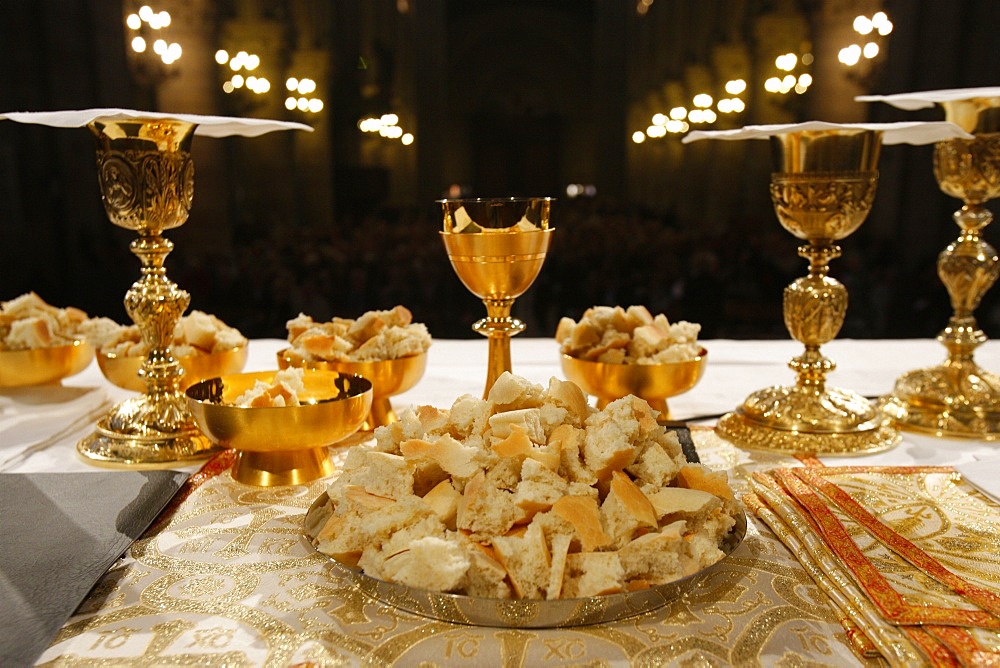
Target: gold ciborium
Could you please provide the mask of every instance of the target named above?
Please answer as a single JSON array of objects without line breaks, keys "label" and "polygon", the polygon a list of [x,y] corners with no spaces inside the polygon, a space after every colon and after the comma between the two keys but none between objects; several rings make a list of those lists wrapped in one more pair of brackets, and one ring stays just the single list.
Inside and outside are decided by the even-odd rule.
[{"label": "gold ciborium", "polygon": [[1000,376],[980,368],[974,360],[974,350],[988,339],[978,326],[973,313],[1000,274],[1000,263],[996,250],[980,236],[993,217],[984,204],[1000,195],[1000,95],[940,101],[947,119],[972,134],[973,138],[955,138],[935,143],[933,172],[943,192],[964,202],[953,217],[961,233],[937,258],[937,271],[949,294],[953,313],[947,325],[937,337],[947,350],[947,359],[938,366],[907,372],[897,380],[893,393],[884,399],[884,409],[902,429],[946,437],[1000,440]]},{"label": "gold ciborium", "polygon": [[344,374],[361,376],[371,381],[373,397],[370,411],[360,429],[361,432],[372,432],[375,428],[399,421],[390,401],[391,397],[412,389],[423,376],[427,363],[427,352],[394,359],[364,361],[318,360],[304,360],[289,348],[277,352],[277,359],[279,370],[291,367],[337,371]]},{"label": "gold ciborium", "polygon": [[303,372],[303,389],[298,393],[299,405],[252,407],[235,404],[239,397],[260,383],[273,384],[276,375],[274,371],[233,374],[199,382],[187,389],[186,394],[189,407],[201,429],[215,442],[238,451],[231,473],[234,479],[245,484],[261,486],[293,485],[302,484],[331,474],[336,470],[328,448],[357,431],[369,413],[372,400],[372,383],[365,378],[326,370],[309,369]]},{"label": "gold ciborium", "polygon": [[802,130],[773,134],[770,139],[777,172],[772,173],[770,191],[777,219],[788,232],[808,243],[798,248],[798,254],[809,262],[808,274],[792,282],[784,291],[783,310],[785,324],[792,337],[805,345],[805,351],[787,364],[798,375],[794,386],[773,386],[753,393],[737,410],[722,417],[716,428],[725,437],[743,447],[793,453],[848,454],[875,452],[893,447],[900,438],[883,413],[856,392],[826,386],[826,375],[835,369],[835,363],[821,354],[820,346],[836,338],[843,324],[848,303],[846,286],[828,275],[829,261],[842,255],[838,242],[856,231],[868,215],[876,192],[878,159],[881,146],[881,132],[867,129],[840,128],[818,130]]},{"label": "gold ciborium", "polygon": [[702,348],[694,359],[658,364],[639,364],[605,363],[574,357],[564,353],[561,357],[561,366],[566,378],[580,387],[586,393],[597,397],[597,409],[603,409],[611,402],[631,394],[644,400],[659,413],[658,420],[665,421],[672,419],[666,399],[685,393],[694,387],[703,376],[707,360],[707,350]]},{"label": "gold ciborium", "polygon": [[141,276],[124,295],[125,310],[138,327],[149,352],[139,372],[145,383],[145,394],[121,402],[97,423],[95,432],[78,443],[78,453],[95,463],[133,465],[157,465],[206,457],[219,447],[200,432],[190,413],[178,383],[185,372],[170,350],[174,329],[189,304],[191,296],[167,278],[164,262],[174,245],[161,234],[186,222],[193,199],[194,169],[190,148],[196,123],[164,118],[97,119],[87,125],[96,140],[98,180],[105,209],[112,223],[138,233],[129,247],[142,263]]},{"label": "gold ciborium", "polygon": [[543,265],[554,228],[549,227],[552,198],[515,198],[449,199],[439,200],[443,207],[444,227],[441,236],[455,272],[468,290],[483,300],[488,316],[476,322],[472,329],[488,338],[488,370],[483,398],[487,396],[496,379],[506,371],[512,371],[509,338],[525,330],[523,321],[511,316],[511,309],[516,299],[532,285]]}]

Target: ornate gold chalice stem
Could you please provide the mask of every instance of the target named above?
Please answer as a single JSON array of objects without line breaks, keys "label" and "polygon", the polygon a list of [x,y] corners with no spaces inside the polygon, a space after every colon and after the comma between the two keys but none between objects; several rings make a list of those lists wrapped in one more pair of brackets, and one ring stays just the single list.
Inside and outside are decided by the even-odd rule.
[{"label": "ornate gold chalice stem", "polygon": [[988,339],[972,314],[1000,274],[1000,260],[995,249],[981,237],[981,232],[994,218],[984,204],[1000,195],[1000,96],[941,102],[947,119],[974,135],[973,139],[956,138],[936,143],[934,153],[934,173],[942,192],[963,201],[963,206],[952,215],[961,231],[959,237],[940,253],[937,262],[938,274],[949,294],[953,313],[947,325],[937,337],[947,350],[947,359],[939,366],[907,372],[897,380],[893,393],[884,400],[884,409],[902,429],[948,437],[1000,440],[1000,376],[981,369],[974,360],[974,350]]},{"label": "ornate gold chalice stem", "polygon": [[794,131],[773,135],[770,139],[778,172],[772,174],[770,189],[776,215],[783,228],[808,243],[798,248],[798,254],[809,261],[808,274],[785,287],[783,303],[784,322],[791,336],[805,345],[805,351],[787,364],[798,375],[795,386],[774,386],[753,393],[737,410],[724,416],[717,425],[718,432],[733,442],[748,448],[794,453],[851,454],[880,451],[894,446],[900,438],[885,416],[865,398],[852,391],[826,386],[826,375],[835,369],[835,363],[821,354],[820,347],[835,338],[843,325],[848,303],[847,288],[828,274],[830,261],[842,255],[838,242],[858,229],[869,213],[876,191],[881,132],[854,128]]},{"label": "ornate gold chalice stem", "polygon": [[142,263],[141,276],[125,294],[124,307],[137,326],[150,351],[139,372],[146,385],[146,393],[118,404],[97,423],[95,432],[78,443],[78,452],[95,463],[128,465],[157,465],[206,457],[220,448],[203,435],[194,422],[178,384],[184,371],[170,350],[174,329],[190,301],[190,295],[167,278],[164,262],[174,245],[161,232],[185,224],[193,200],[194,169],[189,147],[197,124],[175,120],[138,118],[123,120],[95,120],[87,125],[97,142],[98,179],[105,208],[112,223],[139,234],[129,247]]},{"label": "ornate gold chalice stem", "polygon": [[542,268],[554,228],[548,227],[552,198],[501,198],[497,199],[441,199],[444,216],[444,229],[441,236],[455,272],[468,290],[483,300],[488,316],[476,322],[472,329],[488,338],[488,373],[483,397],[487,396],[496,379],[504,372],[512,370],[510,338],[525,330],[526,324],[510,315],[515,300],[531,286]]}]

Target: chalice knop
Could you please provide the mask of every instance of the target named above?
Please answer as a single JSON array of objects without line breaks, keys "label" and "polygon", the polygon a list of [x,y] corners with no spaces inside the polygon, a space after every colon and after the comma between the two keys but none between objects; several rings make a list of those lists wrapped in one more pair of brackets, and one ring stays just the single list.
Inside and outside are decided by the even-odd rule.
[{"label": "chalice knop", "polygon": [[190,303],[190,295],[168,279],[163,262],[174,246],[161,232],[185,224],[193,198],[194,168],[189,149],[197,123],[161,118],[136,118],[116,120],[98,118],[87,125],[97,142],[98,179],[105,210],[113,224],[135,231],[138,236],[129,247],[142,263],[141,276],[124,295],[125,310],[138,327],[149,352],[138,374],[145,380],[146,392],[116,405],[97,424],[95,432],[78,443],[78,453],[96,463],[128,465],[156,465],[205,457],[221,448],[204,436],[196,425],[178,386],[184,371],[170,349],[175,327]]},{"label": "chalice knop", "polygon": [[1000,263],[996,250],[981,237],[981,232],[992,221],[993,215],[984,204],[1000,195],[1000,96],[941,101],[947,119],[972,134],[973,139],[955,138],[936,143],[934,151],[934,174],[943,192],[964,202],[952,216],[961,230],[957,239],[938,255],[937,271],[949,294],[953,313],[947,325],[937,337],[947,350],[947,359],[938,366],[907,372],[897,380],[892,394],[885,398],[883,407],[901,429],[947,437],[1000,440],[1000,376],[982,369],[974,361],[974,350],[988,339],[972,314],[1000,274]]},{"label": "chalice knop", "polygon": [[882,133],[876,130],[839,128],[835,129],[790,131],[769,137],[777,170],[771,176],[770,192],[777,218],[787,231],[808,243],[798,248],[798,254],[809,262],[808,274],[792,282],[784,291],[783,310],[785,325],[792,337],[805,345],[805,351],[787,364],[798,375],[795,386],[773,386],[751,394],[740,408],[724,416],[716,426],[720,434],[739,445],[749,448],[792,453],[847,454],[874,452],[893,447],[900,439],[884,414],[861,395],[849,390],[827,387],[826,376],[835,369],[835,363],[821,354],[820,347],[836,337],[844,322],[849,298],[845,285],[828,275],[830,261],[842,255],[838,242],[856,231],[868,216],[876,191]]},{"label": "chalice knop", "polygon": [[488,338],[488,368],[484,399],[500,374],[512,370],[509,338],[525,330],[526,324],[510,315],[513,304],[532,284],[542,268],[554,229],[549,226],[552,198],[541,197],[523,198],[509,198],[449,199],[439,200],[443,207],[444,227],[441,236],[455,272],[468,290],[483,300],[488,316],[476,322],[472,329]]}]

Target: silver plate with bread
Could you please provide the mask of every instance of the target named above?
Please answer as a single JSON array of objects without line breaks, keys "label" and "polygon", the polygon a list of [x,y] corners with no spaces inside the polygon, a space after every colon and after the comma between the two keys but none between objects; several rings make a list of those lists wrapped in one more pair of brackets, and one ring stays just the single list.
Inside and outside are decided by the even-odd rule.
[{"label": "silver plate with bread", "polygon": [[[693,574],[668,583],[634,591],[581,598],[547,600],[483,598],[422,589],[376,579],[317,550],[317,556],[329,560],[335,573],[348,580],[370,597],[401,610],[447,622],[470,625],[512,628],[544,628],[577,626],[611,622],[650,612],[679,600],[686,594],[701,586],[726,586],[727,578],[720,584],[714,577],[725,572],[729,558],[743,541],[747,528],[746,516],[741,512],[736,518],[736,523],[720,546],[725,556],[713,564]],[[309,519],[327,505],[329,498],[324,491],[314,502],[305,516],[304,531],[311,545],[315,545],[315,523]]]}]

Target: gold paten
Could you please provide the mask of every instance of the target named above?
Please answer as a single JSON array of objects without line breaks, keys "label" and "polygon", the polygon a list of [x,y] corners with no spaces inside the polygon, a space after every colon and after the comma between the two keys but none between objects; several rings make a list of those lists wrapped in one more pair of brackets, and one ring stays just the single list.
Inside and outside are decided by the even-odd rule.
[{"label": "gold paten", "polygon": [[0,388],[18,387],[56,383],[67,377],[74,375],[84,370],[93,359],[94,353],[93,347],[82,341],[76,341],[67,345],[21,350],[0,350]]},{"label": "gold paten", "polygon": [[398,420],[390,401],[391,397],[412,389],[423,375],[426,369],[427,357],[425,353],[394,359],[357,362],[333,360],[327,361],[304,361],[289,348],[277,352],[278,365],[281,370],[290,367],[336,371],[346,374],[363,376],[372,382],[373,399],[370,412],[359,431],[370,432],[377,427],[391,424]]},{"label": "gold paten", "polygon": [[805,345],[805,351],[787,364],[798,375],[795,386],[774,386],[752,393],[739,409],[724,416],[716,426],[721,435],[742,447],[791,453],[848,454],[875,452],[893,447],[901,439],[884,414],[863,397],[852,391],[826,387],[826,375],[835,369],[835,363],[821,354],[820,346],[836,338],[844,322],[848,300],[847,288],[827,274],[829,261],[842,255],[838,242],[856,231],[868,215],[876,190],[881,132],[861,129],[838,129],[791,132],[770,137],[777,171],[772,174],[770,192],[778,220],[785,229],[808,244],[799,247],[798,254],[809,261],[808,273],[785,288],[783,304],[784,321],[791,336]]},{"label": "gold paten", "polygon": [[451,199],[439,200],[443,207],[444,227],[441,236],[455,272],[468,290],[484,301],[488,316],[476,322],[472,329],[488,338],[488,370],[483,398],[487,396],[496,379],[506,371],[512,371],[509,338],[522,332],[527,325],[510,314],[515,300],[531,286],[542,268],[554,229],[549,227],[552,198],[500,198],[496,199]]},{"label": "gold paten", "polygon": [[907,372],[897,380],[893,393],[885,399],[883,407],[901,429],[947,437],[1000,440],[1000,376],[980,368],[973,359],[975,349],[989,338],[978,326],[973,313],[1000,274],[1000,263],[996,250],[981,237],[981,232],[993,219],[992,213],[983,205],[1000,194],[1000,96],[943,102],[946,118],[974,135],[973,139],[958,138],[936,143],[934,154],[934,174],[943,193],[963,201],[963,206],[952,215],[961,231],[959,237],[941,252],[937,261],[938,274],[949,294],[954,314],[937,338],[947,349],[947,360],[938,366]]},{"label": "gold paten", "polygon": [[[178,383],[178,389],[182,392],[192,385],[203,380],[242,371],[248,358],[248,345],[242,345],[228,350],[179,356],[176,358],[183,369],[183,374]],[[139,372],[146,358],[135,355],[121,355],[105,352],[98,352],[96,356],[99,368],[106,379],[117,387],[138,392],[145,392],[146,384]]]},{"label": "gold paten", "polygon": [[112,223],[139,234],[129,247],[142,263],[142,277],[132,285],[124,297],[125,308],[151,350],[140,368],[146,393],[120,403],[98,422],[95,432],[78,443],[77,452],[94,463],[115,466],[158,466],[205,457],[219,449],[196,427],[178,383],[184,372],[170,350],[174,329],[190,301],[190,295],[167,278],[164,262],[174,244],[160,235],[163,231],[181,226],[187,219],[193,198],[194,166],[189,150],[196,124],[174,120],[150,119],[96,120],[87,125],[96,139],[98,180],[105,209]]},{"label": "gold paten", "polygon": [[192,386],[186,392],[188,406],[199,426],[208,437],[222,446],[239,451],[232,469],[232,478],[245,484],[260,486],[298,485],[333,474],[334,468],[328,447],[356,432],[363,423],[372,406],[372,383],[363,377],[324,370],[306,370],[303,379],[306,390],[298,395],[302,405],[278,407],[245,407],[234,405],[238,397],[259,382],[272,384],[276,372],[272,371],[228,375],[203,381]]},{"label": "gold paten", "polygon": [[659,419],[670,420],[671,416],[666,399],[686,392],[695,386],[704,373],[708,351],[702,348],[696,359],[660,364],[635,364],[603,363],[578,358],[565,354],[561,356],[562,369],[567,379],[573,382],[587,393],[597,397],[597,407],[602,410],[610,402],[631,394],[647,401],[652,408],[660,412]]}]

